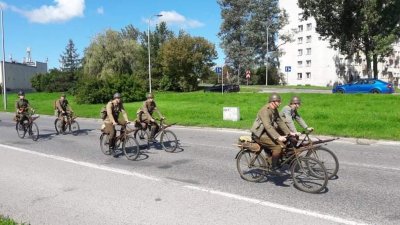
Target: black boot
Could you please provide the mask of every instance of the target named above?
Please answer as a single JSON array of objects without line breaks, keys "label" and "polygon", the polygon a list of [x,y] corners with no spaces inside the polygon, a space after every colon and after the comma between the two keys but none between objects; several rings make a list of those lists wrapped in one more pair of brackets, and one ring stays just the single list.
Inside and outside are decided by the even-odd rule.
[{"label": "black boot", "polygon": [[272,157],[272,163],[270,173],[274,175],[275,175],[279,176],[284,175],[279,171],[280,167],[279,157],[273,156]]}]

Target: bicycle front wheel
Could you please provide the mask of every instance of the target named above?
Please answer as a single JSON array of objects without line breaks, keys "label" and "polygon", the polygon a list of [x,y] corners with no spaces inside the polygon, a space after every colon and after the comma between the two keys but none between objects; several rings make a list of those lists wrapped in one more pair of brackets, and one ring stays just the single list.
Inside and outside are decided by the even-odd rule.
[{"label": "bicycle front wheel", "polygon": [[318,193],[325,189],[327,185],[328,181],[328,176],[325,168],[323,164],[319,161],[313,158],[307,157],[297,157],[293,163],[291,169],[291,174],[295,187],[302,191],[309,193]]},{"label": "bicycle front wheel", "polygon": [[80,127],[78,122],[76,121],[72,121],[70,125],[69,126],[70,131],[73,135],[77,135],[79,133]]},{"label": "bicycle front wheel", "polygon": [[264,172],[267,167],[266,161],[265,160],[262,156],[261,154],[256,154],[256,153],[249,150],[245,150],[238,154],[236,163],[237,165],[237,169],[239,173],[241,178],[247,181],[254,182],[260,182],[265,177],[265,173]]},{"label": "bicycle front wheel", "polygon": [[328,179],[331,179],[336,176],[339,169],[339,164],[338,160],[336,156],[332,151],[325,147],[319,146],[321,147],[314,148],[307,151],[306,156],[309,157],[314,158],[321,162],[322,162],[326,169],[328,175]]},{"label": "bicycle front wheel", "polygon": [[135,160],[139,157],[140,153],[140,147],[136,139],[133,137],[128,136],[125,139],[122,146],[122,149],[127,159],[131,160]]},{"label": "bicycle front wheel", "polygon": [[100,148],[103,153],[103,154],[108,155],[112,154],[111,153],[109,149],[109,135],[105,133],[102,133],[100,137]]},{"label": "bicycle front wheel", "polygon": [[37,141],[39,137],[39,129],[36,123],[34,122],[32,122],[29,132],[29,134],[32,139],[32,140]]},{"label": "bicycle front wheel", "polygon": [[58,118],[56,118],[54,122],[54,124],[57,135],[61,133],[62,131],[62,120],[61,120]]},{"label": "bicycle front wheel", "polygon": [[16,130],[19,138],[23,139],[24,138],[26,133],[26,129],[23,123],[22,125],[18,120],[17,122],[16,125]]},{"label": "bicycle front wheel", "polygon": [[146,130],[141,129],[134,131],[134,136],[136,139],[140,147],[140,148],[144,149],[148,149],[149,147],[148,136],[148,132],[147,134]]},{"label": "bicycle front wheel", "polygon": [[169,130],[163,130],[160,137],[160,142],[163,148],[166,152],[168,152],[172,153],[173,152],[177,149],[178,143],[176,135],[171,131]]}]

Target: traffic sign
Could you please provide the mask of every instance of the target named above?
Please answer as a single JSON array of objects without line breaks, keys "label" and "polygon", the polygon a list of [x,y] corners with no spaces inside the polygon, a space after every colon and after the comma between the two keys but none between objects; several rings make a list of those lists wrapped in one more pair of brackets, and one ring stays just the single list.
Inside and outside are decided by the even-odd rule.
[{"label": "traffic sign", "polygon": [[249,79],[251,75],[251,71],[249,70],[247,70],[246,73],[246,79]]},{"label": "traffic sign", "polygon": [[285,72],[291,72],[291,66],[285,66]]},{"label": "traffic sign", "polygon": [[218,74],[222,74],[222,67],[215,67],[215,72]]}]

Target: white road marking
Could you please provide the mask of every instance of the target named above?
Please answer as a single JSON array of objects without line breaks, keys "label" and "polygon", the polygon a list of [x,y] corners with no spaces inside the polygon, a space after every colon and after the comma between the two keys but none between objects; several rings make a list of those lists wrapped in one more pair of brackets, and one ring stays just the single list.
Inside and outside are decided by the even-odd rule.
[{"label": "white road marking", "polygon": [[[243,196],[211,189],[194,186],[186,185],[182,185],[181,187],[193,190],[204,192],[211,194],[222,196],[228,198],[264,206],[298,214],[322,219],[334,222],[351,225],[363,225],[367,223],[361,222],[342,218],[313,211],[304,210],[284,205]],[[42,157],[56,160],[74,164],[86,167],[120,174],[132,176],[148,180],[157,181],[161,181],[165,182],[176,183],[169,180],[165,180],[158,178],[142,174],[121,169],[114,168],[110,167],[87,162],[79,161],[74,160],[69,158],[41,153],[17,147],[1,144],[0,143],[0,147],[34,155]]]},{"label": "white road marking", "polygon": [[354,225],[363,225],[367,223],[350,220],[317,212],[299,209],[292,207],[279,204],[271,202],[259,200],[258,199],[250,198],[238,195],[225,192],[218,191],[205,188],[202,188],[194,186],[187,185],[183,187],[185,187],[191,189],[200,191],[216,195],[223,196],[229,198],[247,202],[261,205],[272,208],[279,209],[285,211],[303,215],[314,217],[339,223],[343,224]]},{"label": "white road marking", "polygon": [[358,163],[341,162],[340,161],[340,165],[346,165],[350,166],[361,167],[373,169],[387,170],[400,171],[400,168],[392,167],[381,166],[368,164]]}]

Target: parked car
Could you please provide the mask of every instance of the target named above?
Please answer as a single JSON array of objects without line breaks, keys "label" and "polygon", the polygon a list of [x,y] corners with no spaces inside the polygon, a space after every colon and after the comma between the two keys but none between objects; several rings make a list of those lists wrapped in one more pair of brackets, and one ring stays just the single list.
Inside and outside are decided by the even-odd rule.
[{"label": "parked car", "polygon": [[[223,91],[226,92],[239,92],[240,90],[240,89],[239,85],[233,84],[224,84],[223,87]],[[222,85],[220,84],[216,84],[210,87],[206,87],[204,90],[204,92],[222,92]]]},{"label": "parked car", "polygon": [[354,81],[347,84],[339,85],[338,85],[332,89],[332,93],[386,93],[390,94],[395,92],[395,90],[392,84],[378,79],[361,79],[356,81]]}]

